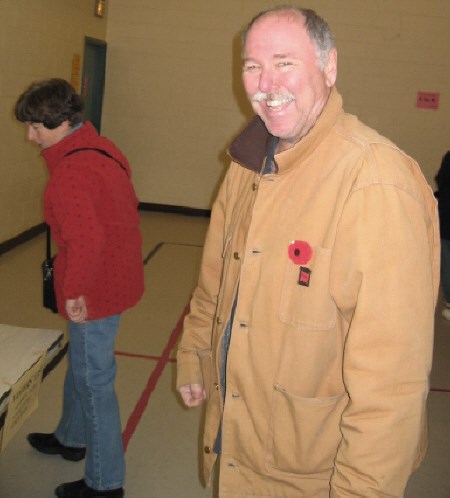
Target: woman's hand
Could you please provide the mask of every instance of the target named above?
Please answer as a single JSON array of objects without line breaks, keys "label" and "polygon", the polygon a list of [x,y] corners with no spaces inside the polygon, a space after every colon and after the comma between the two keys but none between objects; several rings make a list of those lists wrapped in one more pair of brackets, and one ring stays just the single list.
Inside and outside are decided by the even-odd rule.
[{"label": "woman's hand", "polygon": [[67,299],[65,307],[67,314],[70,320],[74,322],[79,323],[86,321],[88,316],[86,303],[84,296],[81,296],[76,299]]}]

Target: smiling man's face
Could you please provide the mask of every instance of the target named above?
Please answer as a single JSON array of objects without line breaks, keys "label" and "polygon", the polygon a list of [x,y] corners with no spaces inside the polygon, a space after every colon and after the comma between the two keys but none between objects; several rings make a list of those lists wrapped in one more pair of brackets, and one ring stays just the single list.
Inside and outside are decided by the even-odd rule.
[{"label": "smiling man's face", "polygon": [[323,69],[319,65],[315,45],[308,35],[302,18],[284,13],[272,13],[257,20],[247,34],[243,55],[243,81],[246,92],[254,110],[261,118],[271,134],[280,138],[280,149],[283,150],[291,147],[305,136],[314,125],[327,101],[330,91],[336,80],[336,50],[332,49],[327,63]]}]

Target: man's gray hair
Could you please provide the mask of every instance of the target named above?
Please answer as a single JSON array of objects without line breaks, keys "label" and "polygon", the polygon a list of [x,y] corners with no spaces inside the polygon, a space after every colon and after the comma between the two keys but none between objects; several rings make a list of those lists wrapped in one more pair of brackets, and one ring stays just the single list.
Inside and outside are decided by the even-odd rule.
[{"label": "man's gray hair", "polygon": [[266,16],[274,14],[278,14],[289,17],[295,17],[304,21],[304,25],[311,40],[315,45],[319,65],[323,70],[328,60],[330,50],[335,47],[335,40],[328,23],[313,10],[309,9],[295,7],[288,5],[282,5],[265,10],[256,15],[250,22],[244,30],[242,34],[242,46],[244,50],[248,33],[255,23],[260,19]]}]

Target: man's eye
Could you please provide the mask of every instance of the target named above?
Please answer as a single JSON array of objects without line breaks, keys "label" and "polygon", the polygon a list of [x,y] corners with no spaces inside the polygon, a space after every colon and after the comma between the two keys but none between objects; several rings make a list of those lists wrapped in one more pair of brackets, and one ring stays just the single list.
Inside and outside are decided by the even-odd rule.
[{"label": "man's eye", "polygon": [[279,62],[278,65],[280,67],[286,67],[294,65],[291,63],[293,62],[285,61],[281,61],[283,62]]},{"label": "man's eye", "polygon": [[245,65],[243,69],[246,72],[254,72],[258,70],[259,68],[259,66],[257,65]]}]

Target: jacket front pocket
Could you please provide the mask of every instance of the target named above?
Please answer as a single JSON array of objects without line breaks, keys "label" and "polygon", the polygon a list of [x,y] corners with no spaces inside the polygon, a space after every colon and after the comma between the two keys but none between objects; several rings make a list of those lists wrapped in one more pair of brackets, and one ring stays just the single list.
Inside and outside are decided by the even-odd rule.
[{"label": "jacket front pocket", "polygon": [[334,461],[341,438],[340,423],[342,413],[347,403],[348,398],[345,393],[338,396],[322,398],[306,398],[292,395],[280,386],[276,385],[274,391],[273,409],[268,447],[269,451],[269,464],[273,469],[294,474],[314,474],[331,471],[334,465]]},{"label": "jacket front pocket", "polygon": [[[329,291],[329,283],[331,251],[320,247],[314,247],[314,256],[310,264],[304,267],[288,259],[286,265],[280,301],[280,321],[294,327],[315,330],[327,330],[333,328],[336,322],[336,307]],[[301,274],[308,272],[307,285],[301,285]]]}]

